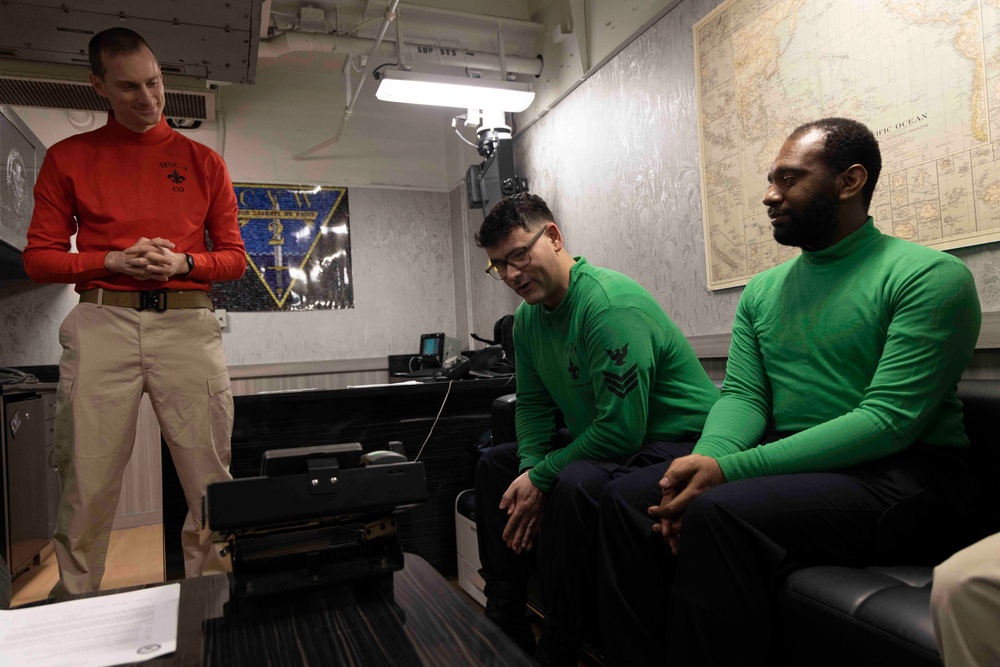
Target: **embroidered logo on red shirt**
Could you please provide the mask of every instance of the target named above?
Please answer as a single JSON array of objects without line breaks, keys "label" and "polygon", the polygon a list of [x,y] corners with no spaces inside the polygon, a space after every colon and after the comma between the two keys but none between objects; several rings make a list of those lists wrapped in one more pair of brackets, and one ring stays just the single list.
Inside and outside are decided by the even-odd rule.
[{"label": "embroidered logo on red shirt", "polygon": [[185,164],[179,162],[169,161],[163,161],[158,163],[161,168],[167,170],[173,170],[166,174],[167,178],[175,184],[171,188],[172,191],[177,193],[184,192],[185,188],[181,184],[186,180],[186,176],[180,173],[189,171],[189,167]]}]

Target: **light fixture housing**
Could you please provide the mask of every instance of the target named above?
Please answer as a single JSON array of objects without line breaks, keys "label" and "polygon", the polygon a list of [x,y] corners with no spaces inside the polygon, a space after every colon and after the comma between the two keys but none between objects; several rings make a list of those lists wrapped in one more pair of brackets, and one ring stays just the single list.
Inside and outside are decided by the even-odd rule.
[{"label": "light fixture housing", "polygon": [[375,97],[383,101],[472,109],[512,112],[522,112],[530,105],[535,95],[528,83],[488,80],[402,70],[383,70]]}]

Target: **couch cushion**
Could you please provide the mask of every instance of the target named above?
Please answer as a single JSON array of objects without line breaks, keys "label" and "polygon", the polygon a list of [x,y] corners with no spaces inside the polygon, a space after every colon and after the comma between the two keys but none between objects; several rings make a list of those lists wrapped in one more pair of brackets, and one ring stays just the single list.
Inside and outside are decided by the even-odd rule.
[{"label": "couch cushion", "polygon": [[834,566],[815,566],[801,569],[790,574],[778,596],[778,619],[775,641],[784,665],[888,665],[895,664],[918,665],[940,665],[929,617],[931,568],[904,566],[860,569]]}]

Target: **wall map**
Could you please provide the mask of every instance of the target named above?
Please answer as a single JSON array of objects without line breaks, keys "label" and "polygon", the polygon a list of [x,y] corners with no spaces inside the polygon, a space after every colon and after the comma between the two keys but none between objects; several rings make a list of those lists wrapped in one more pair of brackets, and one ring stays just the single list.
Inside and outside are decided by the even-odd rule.
[{"label": "wall map", "polygon": [[727,0],[694,27],[704,221],[709,289],[744,285],[753,275],[793,257],[799,251],[775,243],[762,199],[766,186],[766,174],[785,137],[800,123],[829,116],[853,117],[869,126],[879,141],[884,164],[870,211],[881,232],[943,250],[1000,240],[1000,0]]}]

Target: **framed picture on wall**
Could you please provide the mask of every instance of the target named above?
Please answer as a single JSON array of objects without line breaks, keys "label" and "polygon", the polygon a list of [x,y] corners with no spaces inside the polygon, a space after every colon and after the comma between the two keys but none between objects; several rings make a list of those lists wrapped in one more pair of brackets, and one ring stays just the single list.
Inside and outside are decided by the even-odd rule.
[{"label": "framed picture on wall", "polygon": [[0,105],[0,241],[19,253],[27,243],[27,232],[34,206],[33,190],[39,169],[47,151],[40,141],[9,106]]},{"label": "framed picture on wall", "polygon": [[354,308],[347,187],[234,183],[238,204],[238,220],[247,255],[248,269],[241,281],[213,283],[210,294],[216,307],[232,311],[298,311]]}]

